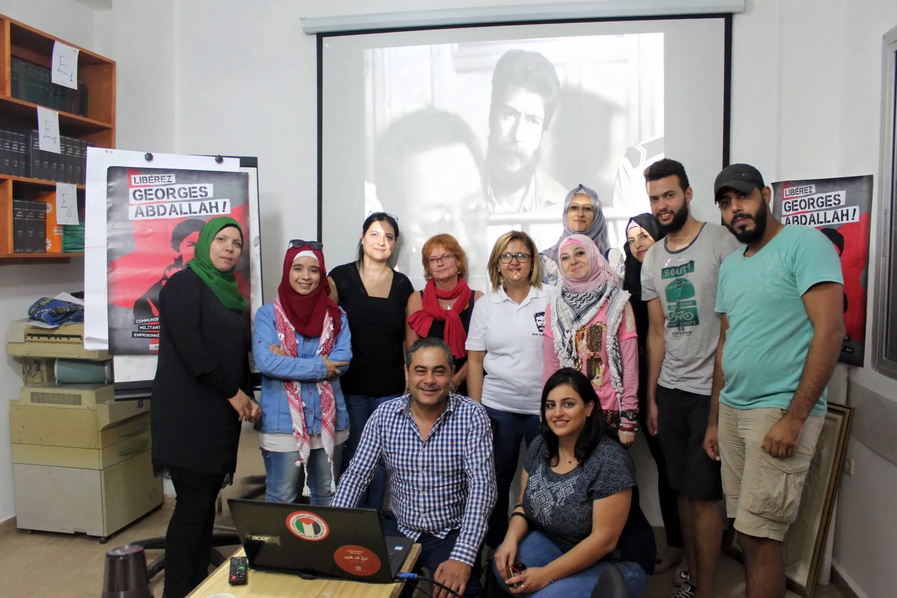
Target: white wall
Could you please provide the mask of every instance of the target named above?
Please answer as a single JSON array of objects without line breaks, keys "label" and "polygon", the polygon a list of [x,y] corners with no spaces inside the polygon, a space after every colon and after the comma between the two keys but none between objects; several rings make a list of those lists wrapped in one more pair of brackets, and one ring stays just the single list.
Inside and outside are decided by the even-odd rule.
[{"label": "white wall", "polygon": [[[844,0],[771,2],[757,0],[749,3],[749,13],[735,18],[732,93],[732,160],[756,163],[768,180],[873,174],[879,179],[882,35],[897,24],[897,4],[890,0]],[[897,520],[894,516],[894,497],[897,493],[897,468],[852,438],[847,454],[856,462],[854,477],[843,477],[838,509],[834,550],[835,565],[861,597],[892,596],[897,585],[897,570],[892,563],[897,550]],[[850,379],[886,397],[897,397],[897,383],[873,372],[870,368],[851,368]],[[874,274],[870,278],[869,298],[875,293]],[[876,237],[878,222],[873,218],[872,239]],[[871,338],[871,317],[867,327],[867,338]]]},{"label": "white wall", "polygon": [[174,153],[176,145],[175,134],[177,122],[173,117],[176,103],[175,19],[174,0],[155,0],[148,2],[129,0],[113,0],[111,11],[99,11],[97,15],[103,15],[112,38],[112,56],[116,62],[116,149]]},{"label": "white wall", "polygon": [[[54,296],[62,291],[83,291],[83,260],[75,258],[69,264],[51,265],[36,263],[32,265],[0,265],[0,338],[5,338],[10,321],[27,317],[27,307],[41,296]],[[4,15],[95,52],[105,53],[109,42],[108,31],[104,28],[97,29],[96,12],[72,0],[55,0],[51,2],[28,0],[0,0],[0,12]],[[4,354],[0,370],[0,430],[0,522],[15,515],[14,495],[10,443],[8,400],[18,399],[18,391],[22,386],[20,365]]]}]

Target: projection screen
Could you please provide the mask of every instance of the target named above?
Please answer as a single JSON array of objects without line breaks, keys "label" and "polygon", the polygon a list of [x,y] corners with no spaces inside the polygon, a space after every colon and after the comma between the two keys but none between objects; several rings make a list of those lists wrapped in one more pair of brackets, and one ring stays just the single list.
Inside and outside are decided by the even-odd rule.
[{"label": "projection screen", "polygon": [[700,219],[718,219],[712,200],[712,181],[726,160],[727,17],[705,17],[492,26],[335,35],[322,34],[319,40],[320,146],[320,233],[330,267],[354,259],[362,222],[370,212],[383,210],[398,217],[401,233],[395,264],[420,289],[424,282],[420,251],[425,240],[436,233],[452,233],[468,254],[470,287],[487,290],[486,263],[495,238],[513,228],[530,233],[541,251],[556,244],[562,231],[564,197],[580,183],[597,190],[608,225],[610,246],[622,249],[628,218],[649,209],[642,172],[649,163],[666,156],[684,163],[695,191],[692,210]]}]

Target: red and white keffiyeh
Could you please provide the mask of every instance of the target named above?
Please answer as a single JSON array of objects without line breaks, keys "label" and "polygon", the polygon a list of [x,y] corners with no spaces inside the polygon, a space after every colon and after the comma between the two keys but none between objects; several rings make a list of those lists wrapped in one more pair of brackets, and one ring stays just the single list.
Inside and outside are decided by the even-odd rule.
[{"label": "red and white keffiyeh", "polygon": [[[295,462],[298,467],[307,466],[311,450],[311,443],[305,421],[300,381],[284,380],[284,386],[288,396],[293,432],[296,437],[299,459]],[[336,403],[332,385],[328,379],[317,381],[316,386],[321,398],[321,419],[322,423],[321,436],[323,447],[331,465],[331,491],[335,493],[335,481],[333,455],[335,441]],[[299,357],[295,329],[286,315],[279,299],[274,302],[275,321],[281,350],[289,357]],[[335,331],[333,319],[329,312],[325,312],[323,328],[315,355],[330,355],[335,343]],[[308,476],[306,471],[303,496],[311,496],[307,481]]]}]

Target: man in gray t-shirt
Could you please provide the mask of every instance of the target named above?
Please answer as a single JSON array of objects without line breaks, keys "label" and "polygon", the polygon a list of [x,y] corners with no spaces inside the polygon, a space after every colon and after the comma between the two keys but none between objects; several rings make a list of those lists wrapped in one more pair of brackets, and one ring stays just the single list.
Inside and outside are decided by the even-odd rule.
[{"label": "man in gray t-shirt", "polygon": [[646,252],[641,273],[642,299],[648,303],[649,331],[646,344],[648,353],[648,433],[658,436],[666,464],[670,487],[677,492],[686,551],[687,569],[680,577],[681,587],[673,596],[687,598],[712,597],[723,522],[717,503],[722,497],[720,463],[709,458],[702,448],[709,412],[715,352],[719,338],[720,319],[715,309],[720,264],[741,245],[720,225],[697,221],[690,214],[689,206],[693,195],[683,166],[674,160],[662,159],[644,170],[652,213],[667,236]]},{"label": "man in gray t-shirt", "polygon": [[642,271],[642,300],[647,301],[659,299],[664,317],[663,332],[665,350],[658,383],[665,388],[682,390],[701,395],[710,395],[715,353],[719,335],[720,319],[715,311],[719,267],[723,260],[741,245],[723,226],[697,222],[701,225],[695,238],[682,249],[670,250],[668,238],[652,246],[645,255]]}]

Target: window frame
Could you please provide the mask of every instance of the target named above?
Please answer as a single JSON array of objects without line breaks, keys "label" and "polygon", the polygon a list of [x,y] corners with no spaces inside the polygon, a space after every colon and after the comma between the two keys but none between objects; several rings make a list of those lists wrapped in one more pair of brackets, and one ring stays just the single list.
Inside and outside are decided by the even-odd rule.
[{"label": "window frame", "polygon": [[[897,337],[897,302],[897,255],[897,219],[897,146],[897,119],[894,114],[897,109],[897,26],[883,35],[882,50],[882,90],[881,141],[878,213],[881,228],[876,240],[876,248],[878,259],[877,269],[870,268],[876,275],[873,311],[872,344],[873,367],[876,372],[897,380]],[[889,344],[895,345],[894,350],[888,355]]]}]

